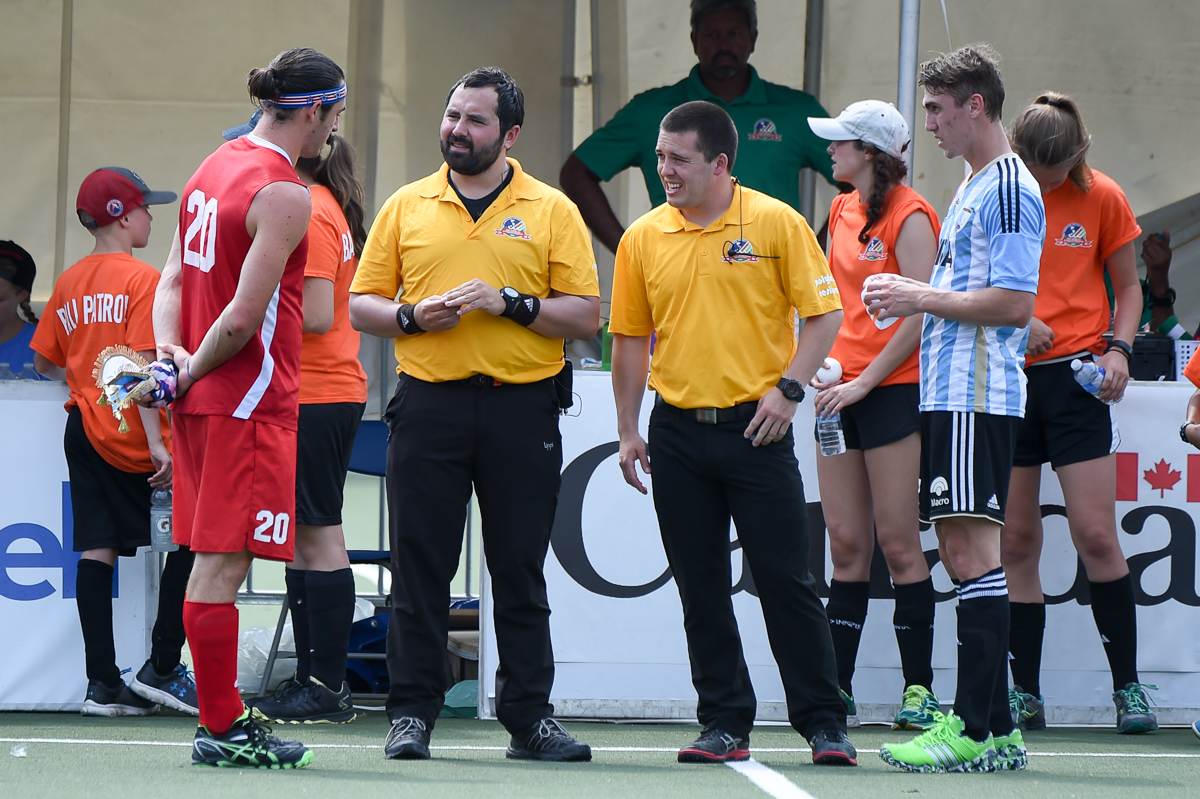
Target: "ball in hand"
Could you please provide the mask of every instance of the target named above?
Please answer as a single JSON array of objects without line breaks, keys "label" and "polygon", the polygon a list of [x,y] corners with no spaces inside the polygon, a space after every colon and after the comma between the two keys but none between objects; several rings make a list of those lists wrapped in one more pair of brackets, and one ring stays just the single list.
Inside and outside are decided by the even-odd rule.
[{"label": "ball in hand", "polygon": [[835,358],[826,358],[822,367],[818,369],[815,376],[817,380],[822,383],[833,383],[837,381],[841,378],[843,370],[841,365]]}]

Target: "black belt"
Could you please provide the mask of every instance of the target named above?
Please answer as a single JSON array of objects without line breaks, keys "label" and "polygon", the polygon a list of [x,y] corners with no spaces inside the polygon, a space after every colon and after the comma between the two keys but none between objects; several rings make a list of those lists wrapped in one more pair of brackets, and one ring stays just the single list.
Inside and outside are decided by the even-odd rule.
[{"label": "black belt", "polygon": [[743,403],[727,408],[694,408],[686,409],[673,406],[662,399],[661,395],[656,395],[655,404],[656,408],[675,416],[706,424],[713,424],[747,420],[753,417],[757,411],[758,402],[751,402]]}]

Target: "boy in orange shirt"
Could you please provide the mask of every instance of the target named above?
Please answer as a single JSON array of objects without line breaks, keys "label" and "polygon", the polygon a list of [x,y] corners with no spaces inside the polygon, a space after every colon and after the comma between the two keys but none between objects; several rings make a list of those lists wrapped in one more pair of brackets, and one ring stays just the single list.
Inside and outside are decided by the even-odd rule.
[{"label": "boy in orange shirt", "polygon": [[150,499],[153,489],[171,487],[172,461],[166,411],[140,408],[126,416],[130,431],[122,435],[109,408],[97,405],[100,392],[91,373],[97,355],[107,346],[124,345],[151,360],[156,356],[151,312],[159,274],[153,267],[132,257],[132,249],[147,246],[152,218],[147,206],[175,202],[174,192],[154,192],[132,171],[114,166],[95,170],[82,182],[76,203],[80,222],[96,237],[94,251],[62,274],[31,342],[37,369],[43,374],[67,382],[70,389],[64,447],[70,478],[75,550],[81,553],[76,580],[76,596],[84,642],[88,687],[82,715],[121,716],[154,714],[162,705],[194,715],[199,714],[194,683],[180,656],[185,637],[182,621],[183,599],[194,556],[185,546],[168,555],[160,584],[158,613],[152,636],[151,656],[127,687],[116,662],[112,615],[114,565],[118,555],[130,557],[150,542]]}]

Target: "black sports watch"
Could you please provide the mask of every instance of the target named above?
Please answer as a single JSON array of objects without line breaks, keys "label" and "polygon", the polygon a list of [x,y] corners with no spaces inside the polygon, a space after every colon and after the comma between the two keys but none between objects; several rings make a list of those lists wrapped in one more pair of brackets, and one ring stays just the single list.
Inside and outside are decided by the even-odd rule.
[{"label": "black sports watch", "polygon": [[1179,433],[1181,440],[1185,443],[1191,443],[1188,439],[1186,435],[1186,431],[1188,427],[1199,423],[1191,421],[1185,421],[1180,428]]},{"label": "black sports watch", "polygon": [[1133,350],[1130,344],[1124,341],[1115,338],[1107,344],[1105,351],[1106,354],[1114,350],[1117,350],[1123,353],[1128,360],[1132,360]]},{"label": "black sports watch", "polygon": [[800,382],[784,377],[778,381],[777,386],[788,400],[797,402],[801,401],[804,395],[804,389]]},{"label": "black sports watch", "polygon": [[1148,293],[1146,300],[1146,308],[1163,307],[1171,307],[1175,302],[1177,297],[1175,289],[1169,287],[1165,295],[1160,297],[1155,295],[1152,291]]},{"label": "black sports watch", "polygon": [[520,293],[514,288],[510,286],[506,286],[500,289],[501,296],[505,303],[505,310],[501,315],[507,317],[512,315],[515,310],[517,305],[520,300]]}]

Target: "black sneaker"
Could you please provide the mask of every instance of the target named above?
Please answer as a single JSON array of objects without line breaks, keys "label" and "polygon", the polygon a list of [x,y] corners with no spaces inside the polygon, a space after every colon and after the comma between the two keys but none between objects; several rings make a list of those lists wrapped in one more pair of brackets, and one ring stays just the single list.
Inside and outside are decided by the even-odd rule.
[{"label": "black sneaker", "polygon": [[272,695],[268,696],[262,696],[248,697],[243,699],[243,703],[246,708],[251,710],[255,707],[264,702],[275,701],[281,701],[291,693],[299,690],[308,684],[307,681],[301,682],[294,677],[290,677],[277,685],[276,689]]},{"label": "black sneaker", "polygon": [[591,751],[588,745],[580,742],[573,737],[554,718],[545,718],[520,733],[512,735],[510,743],[506,751],[506,757],[512,759],[525,759],[562,762],[591,761]]},{"label": "black sneaker", "polygon": [[90,681],[88,687],[87,693],[81,709],[81,715],[112,717],[153,715],[159,713],[159,705],[133,693],[125,683],[121,682],[119,687],[110,687],[99,681]]},{"label": "black sneaker", "polygon": [[738,738],[729,733],[714,727],[705,729],[695,741],[679,750],[678,761],[682,763],[721,763],[729,761],[746,761],[750,756],[748,736],[744,738]]},{"label": "black sneaker", "polygon": [[414,717],[402,717],[392,721],[392,725],[385,742],[385,759],[430,759],[429,743],[430,737],[430,732],[425,723],[421,720]]},{"label": "black sneaker", "polygon": [[250,708],[253,718],[273,723],[304,724],[327,723],[347,723],[354,720],[356,715],[351,702],[348,684],[344,682],[336,693],[313,677],[309,682],[271,697],[264,697],[257,700]]},{"label": "black sneaker", "polygon": [[1137,683],[1129,683],[1125,687],[1114,692],[1113,697],[1117,712],[1117,731],[1122,734],[1135,734],[1154,731],[1158,729],[1157,717],[1150,708],[1146,689],[1157,690],[1157,686]]},{"label": "black sneaker", "polygon": [[172,709],[195,716],[200,715],[194,679],[185,664],[180,664],[168,674],[159,674],[148,659],[134,678],[130,686],[131,691],[147,700]]},{"label": "black sneaker", "polygon": [[193,743],[192,764],[198,766],[236,767],[267,769],[291,769],[305,767],[313,761],[313,753],[299,742],[282,740],[270,734],[270,729],[255,722],[247,711],[223,735],[215,735],[203,726],[198,727]]},{"label": "black sneaker", "polygon": [[857,751],[844,732],[833,729],[817,731],[809,741],[812,752],[813,763],[819,765],[832,765],[853,766],[857,765]]}]

